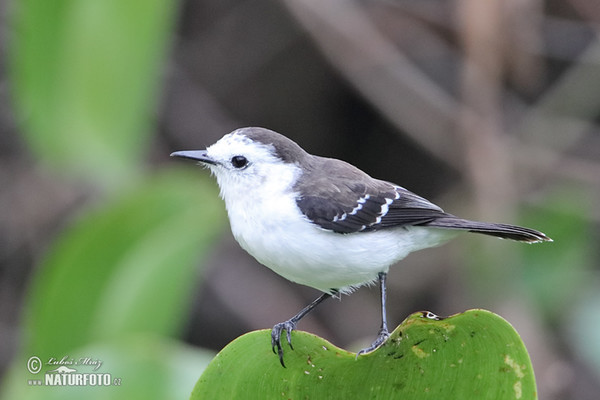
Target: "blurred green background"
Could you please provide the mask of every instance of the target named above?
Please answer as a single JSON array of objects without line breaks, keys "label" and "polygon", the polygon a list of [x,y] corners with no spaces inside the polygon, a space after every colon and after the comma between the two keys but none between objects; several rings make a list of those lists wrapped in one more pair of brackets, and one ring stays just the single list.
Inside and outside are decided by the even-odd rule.
[{"label": "blurred green background", "polygon": [[[226,344],[248,330],[267,328],[289,317],[318,294],[314,290],[289,283],[249,258],[232,239],[216,185],[204,170],[168,158],[170,151],[205,147],[236,127],[260,125],[286,134],[310,152],[344,159],[379,178],[394,181],[465,218],[522,224],[544,231],[556,241],[552,244],[526,245],[467,234],[443,247],[414,254],[390,271],[388,317],[395,326],[413,311],[427,309],[444,316],[480,306],[500,314],[515,326],[529,349],[536,374],[540,399],[595,399],[600,389],[600,278],[599,264],[600,136],[600,11],[595,0],[317,1],[219,1],[15,0],[0,2],[0,364],[2,398],[79,398],[83,395],[92,398],[186,398],[206,363]],[[378,328],[377,290],[365,288],[338,301],[324,304],[299,326],[354,351],[372,340]],[[99,371],[123,379],[120,387],[51,389],[28,384],[38,377],[27,370],[27,360],[34,355],[42,359],[90,357],[104,362]]]}]

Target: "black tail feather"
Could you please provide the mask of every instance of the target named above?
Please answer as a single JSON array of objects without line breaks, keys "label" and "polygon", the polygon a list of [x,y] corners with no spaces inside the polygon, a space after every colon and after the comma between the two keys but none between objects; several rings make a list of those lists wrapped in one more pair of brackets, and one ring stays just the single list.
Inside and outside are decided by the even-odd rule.
[{"label": "black tail feather", "polygon": [[533,229],[508,224],[490,223],[467,220],[451,216],[446,216],[435,219],[423,225],[426,226],[451,229],[457,229],[494,236],[500,238],[532,243],[547,241],[553,240],[543,233]]}]

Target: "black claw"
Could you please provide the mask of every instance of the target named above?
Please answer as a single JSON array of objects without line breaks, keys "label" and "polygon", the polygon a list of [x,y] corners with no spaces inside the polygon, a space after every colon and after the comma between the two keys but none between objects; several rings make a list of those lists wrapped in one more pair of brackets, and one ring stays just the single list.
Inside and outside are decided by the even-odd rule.
[{"label": "black claw", "polygon": [[382,330],[379,332],[377,337],[372,344],[368,347],[359,351],[356,356],[357,357],[360,355],[369,353],[377,349],[378,348],[386,342],[390,335],[389,333],[386,328],[386,330]]},{"label": "black claw", "polygon": [[[284,322],[275,325],[272,330],[271,335],[272,349],[274,353],[278,354],[281,365],[285,367],[283,359],[283,350],[281,344],[281,335],[284,329],[285,330],[288,343],[291,349],[294,350],[291,341],[291,332],[296,328],[296,324],[308,313],[323,301],[332,295],[328,293],[324,293],[297,313],[294,317]],[[276,347],[278,351],[274,351]],[[337,293],[337,292],[338,291],[331,291]]]},{"label": "black claw", "polygon": [[[284,322],[276,324],[273,328],[271,334],[272,349],[275,354],[278,354],[281,365],[285,368],[283,357],[283,350],[281,344],[281,336],[284,330],[286,331],[286,336],[289,346],[293,351],[293,347],[291,341],[291,332],[296,328],[296,324],[293,320],[289,320]],[[275,350],[277,347],[277,351]]]},{"label": "black claw", "polygon": [[290,347],[293,351],[293,346],[291,340],[291,331],[296,328],[294,323],[294,328],[289,329],[285,329],[287,330],[287,340]]}]

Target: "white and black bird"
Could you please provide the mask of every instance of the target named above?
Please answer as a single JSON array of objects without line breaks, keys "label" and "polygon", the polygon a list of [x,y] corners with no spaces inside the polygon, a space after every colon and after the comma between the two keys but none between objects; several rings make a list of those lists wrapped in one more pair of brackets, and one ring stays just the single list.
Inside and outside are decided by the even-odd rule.
[{"label": "white and black bird", "polygon": [[389,335],[386,319],[386,277],[389,267],[414,251],[440,245],[464,230],[529,243],[551,241],[549,237],[536,230],[512,225],[471,221],[446,213],[438,206],[398,185],[373,178],[354,166],[343,161],[309,154],[293,141],[271,130],[248,126],[229,133],[205,150],[179,151],[170,155],[197,161],[208,167],[216,177],[228,214],[233,235],[239,244],[258,261],[289,280],[318,289],[324,293],[289,320],[275,325],[272,330],[272,345],[284,366],[281,336],[285,332],[291,348],[291,333],[300,319],[325,299],[341,293],[349,293],[361,286],[378,280],[380,285],[382,321],[380,330],[373,344],[357,354],[369,353],[385,342]]}]

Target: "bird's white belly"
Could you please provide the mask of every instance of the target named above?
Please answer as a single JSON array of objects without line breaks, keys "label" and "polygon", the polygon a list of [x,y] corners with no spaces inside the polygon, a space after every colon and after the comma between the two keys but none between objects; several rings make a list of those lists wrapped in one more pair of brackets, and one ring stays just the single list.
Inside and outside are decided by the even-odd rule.
[{"label": "bird's white belly", "polygon": [[[415,227],[388,229],[378,231],[341,234],[322,229],[304,218],[293,201],[287,204],[280,199],[276,202],[265,201],[262,206],[264,212],[249,214],[243,207],[236,207],[236,211],[228,210],[233,234],[240,245],[261,263],[289,280],[327,292],[333,289],[346,292],[376,279],[379,272],[387,272],[390,265],[400,260],[413,251],[441,244],[453,236],[453,232],[438,229]],[[256,219],[254,215],[269,215],[267,219]],[[289,218],[290,213],[296,213],[298,218]]]}]

